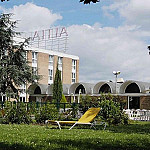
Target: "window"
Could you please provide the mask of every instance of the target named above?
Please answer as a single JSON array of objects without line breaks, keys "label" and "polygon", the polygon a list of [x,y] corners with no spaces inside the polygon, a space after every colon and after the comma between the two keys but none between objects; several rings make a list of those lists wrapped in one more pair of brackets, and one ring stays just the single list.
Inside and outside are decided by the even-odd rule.
[{"label": "window", "polygon": [[75,70],[76,70],[76,60],[73,60],[72,58],[72,69]]},{"label": "window", "polygon": [[49,66],[53,66],[53,55],[49,55]]},{"label": "window", "polygon": [[52,81],[53,79],[53,70],[49,69],[49,73],[48,77],[49,75],[49,80]]},{"label": "window", "polygon": [[37,63],[37,52],[32,52],[32,63]]},{"label": "window", "polygon": [[22,94],[26,93],[26,84],[22,84],[22,86],[20,86],[20,93]]},{"label": "window", "polygon": [[27,98],[23,97],[20,97],[20,102],[25,102],[25,99]]},{"label": "window", "polygon": [[32,67],[32,72],[35,76],[36,75],[38,74],[37,69],[37,67]]},{"label": "window", "polygon": [[58,67],[60,71],[62,67],[62,57],[58,57]]},{"label": "window", "polygon": [[76,81],[76,74],[74,73],[72,73],[72,83],[75,83]]},{"label": "window", "polygon": [[76,81],[76,60],[72,59],[72,83],[75,83]]}]

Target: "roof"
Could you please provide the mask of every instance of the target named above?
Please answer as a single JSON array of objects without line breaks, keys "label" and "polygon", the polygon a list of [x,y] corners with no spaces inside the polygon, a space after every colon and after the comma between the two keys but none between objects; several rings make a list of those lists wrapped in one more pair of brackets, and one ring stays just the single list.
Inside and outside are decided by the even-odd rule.
[{"label": "roof", "polygon": [[77,60],[79,60],[79,57],[77,56],[65,53],[64,53],[57,51],[48,50],[39,48],[30,47],[26,47],[25,49],[30,51],[31,50],[32,51],[44,53],[52,55],[55,55],[61,57],[65,57]]}]

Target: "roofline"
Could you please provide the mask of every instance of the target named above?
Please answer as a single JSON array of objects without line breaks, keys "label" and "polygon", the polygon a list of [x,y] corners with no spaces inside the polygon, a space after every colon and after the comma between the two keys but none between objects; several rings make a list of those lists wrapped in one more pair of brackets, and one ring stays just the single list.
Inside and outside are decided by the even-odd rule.
[{"label": "roofline", "polygon": [[30,47],[26,47],[25,50],[30,51],[31,50],[32,51],[44,53],[52,55],[56,55],[60,57],[64,57],[71,58],[77,60],[79,60],[79,57],[77,56],[64,53],[58,51],[54,51],[45,49]]}]

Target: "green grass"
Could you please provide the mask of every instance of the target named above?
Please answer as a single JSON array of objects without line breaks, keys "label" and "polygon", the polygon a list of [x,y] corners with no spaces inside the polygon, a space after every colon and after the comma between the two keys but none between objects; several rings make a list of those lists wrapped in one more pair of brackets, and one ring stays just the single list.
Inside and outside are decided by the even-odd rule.
[{"label": "green grass", "polygon": [[46,129],[45,126],[33,125],[0,125],[0,150],[64,150],[104,150],[102,149],[111,150],[145,150],[149,150],[150,148],[150,122],[138,123],[140,122],[135,122],[130,125],[122,126],[107,127],[106,131],[102,130],[82,129],[74,129],[70,130],[64,129],[61,130],[57,129]]}]

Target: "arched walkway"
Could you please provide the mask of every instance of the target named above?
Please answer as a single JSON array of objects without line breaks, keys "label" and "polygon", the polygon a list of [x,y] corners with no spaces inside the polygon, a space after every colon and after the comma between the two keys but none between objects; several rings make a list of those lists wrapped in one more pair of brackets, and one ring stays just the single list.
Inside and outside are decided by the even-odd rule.
[{"label": "arched walkway", "polygon": [[111,89],[109,85],[107,84],[105,84],[101,86],[99,90],[99,93],[111,93]]},{"label": "arched walkway", "polygon": [[136,83],[132,83],[128,85],[125,90],[125,93],[140,93],[140,91],[139,87]]},{"label": "arched walkway", "polygon": [[81,84],[76,88],[75,93],[75,94],[79,94],[79,91],[81,91],[81,94],[86,94],[84,86]]},{"label": "arched walkway", "polygon": [[[129,106],[129,109],[139,109],[140,107],[140,97],[136,96],[129,96],[128,99],[129,99],[128,101],[129,105],[128,103]],[[140,89],[138,85],[135,83],[130,83],[125,89],[125,93],[140,93]]]},{"label": "arched walkway", "polygon": [[34,91],[34,94],[41,94],[41,88],[38,86],[37,86]]}]

